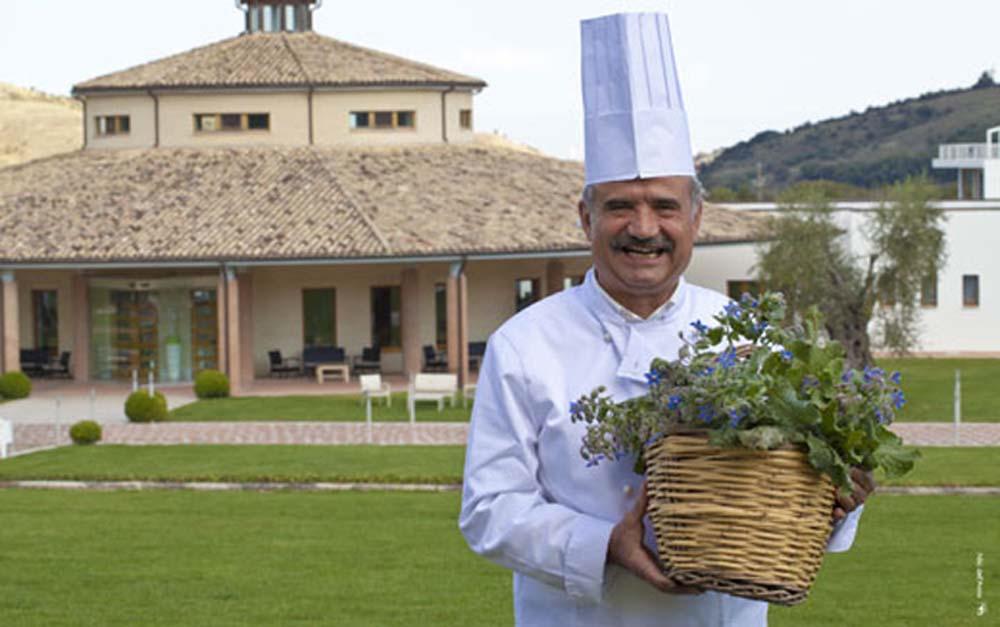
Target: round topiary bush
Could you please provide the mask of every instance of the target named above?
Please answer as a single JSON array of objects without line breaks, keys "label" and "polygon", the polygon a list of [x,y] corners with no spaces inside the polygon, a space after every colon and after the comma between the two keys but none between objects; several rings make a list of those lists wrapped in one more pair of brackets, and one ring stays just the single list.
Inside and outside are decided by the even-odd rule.
[{"label": "round topiary bush", "polygon": [[167,405],[165,397],[161,392],[157,392],[151,397],[147,390],[137,390],[128,397],[125,404],[125,414],[131,422],[152,422],[165,420],[167,414]]},{"label": "round topiary bush", "polygon": [[196,376],[194,384],[194,390],[197,397],[201,399],[228,397],[230,392],[230,385],[227,376],[223,373],[217,370],[203,370]]},{"label": "round topiary bush", "polygon": [[75,444],[82,445],[86,445],[93,444],[101,440],[102,434],[102,427],[97,423],[90,420],[83,420],[73,424],[70,429],[70,437]]},{"label": "round topiary bush", "polygon": [[13,399],[20,399],[28,397],[30,394],[32,386],[30,379],[22,372],[18,371],[13,371],[0,375],[0,398]]}]

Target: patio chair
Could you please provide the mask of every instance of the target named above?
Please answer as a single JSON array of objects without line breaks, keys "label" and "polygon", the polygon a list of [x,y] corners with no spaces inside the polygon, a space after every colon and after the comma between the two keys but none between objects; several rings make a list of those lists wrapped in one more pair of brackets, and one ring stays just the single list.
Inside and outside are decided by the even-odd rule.
[{"label": "patio chair", "polygon": [[280,350],[272,350],[268,351],[269,365],[269,376],[274,377],[283,377],[296,375],[300,373],[301,369],[296,358],[283,358]]},{"label": "patio chair", "polygon": [[486,346],[486,342],[480,341],[475,342],[468,342],[469,368],[478,371],[480,367],[485,354]]},{"label": "patio chair", "polygon": [[71,378],[70,365],[71,355],[71,351],[63,351],[60,355],[59,359],[54,363],[47,364],[43,365],[42,370],[45,376]]},{"label": "patio chair", "polygon": [[361,356],[355,356],[352,361],[352,368],[356,374],[360,374],[364,372],[371,373],[381,373],[381,362],[380,347],[376,346],[363,348]]},{"label": "patio chair", "polygon": [[46,349],[20,349],[19,356],[20,368],[23,373],[31,377],[39,377],[44,375],[46,366],[48,366],[50,360],[48,350]]},{"label": "patio chair", "polygon": [[423,345],[424,364],[423,371],[430,372],[447,372],[448,368],[447,357],[438,352],[432,345]]},{"label": "patio chair", "polygon": [[366,374],[359,377],[360,384],[363,397],[372,398],[386,398],[386,407],[391,407],[391,387],[389,383],[382,381],[380,374]]}]

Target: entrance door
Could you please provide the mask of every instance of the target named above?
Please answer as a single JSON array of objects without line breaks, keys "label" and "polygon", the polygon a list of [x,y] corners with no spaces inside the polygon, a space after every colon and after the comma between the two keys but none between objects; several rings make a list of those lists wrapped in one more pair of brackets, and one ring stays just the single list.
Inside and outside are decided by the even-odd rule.
[{"label": "entrance door", "polygon": [[138,371],[140,379],[144,381],[147,377],[151,367],[155,369],[158,358],[158,310],[155,300],[156,292],[144,291],[127,291],[111,290],[111,301],[115,309],[113,321],[112,352],[111,359],[114,378],[127,380],[131,378],[133,370]]}]

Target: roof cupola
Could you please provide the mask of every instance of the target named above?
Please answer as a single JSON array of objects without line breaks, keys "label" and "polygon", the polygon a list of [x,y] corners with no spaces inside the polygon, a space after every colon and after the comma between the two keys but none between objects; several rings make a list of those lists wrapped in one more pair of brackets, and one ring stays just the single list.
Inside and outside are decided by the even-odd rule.
[{"label": "roof cupola", "polygon": [[312,13],[322,5],[322,0],[236,0],[236,4],[245,14],[245,32],[249,33],[264,32],[303,32],[312,30]]}]

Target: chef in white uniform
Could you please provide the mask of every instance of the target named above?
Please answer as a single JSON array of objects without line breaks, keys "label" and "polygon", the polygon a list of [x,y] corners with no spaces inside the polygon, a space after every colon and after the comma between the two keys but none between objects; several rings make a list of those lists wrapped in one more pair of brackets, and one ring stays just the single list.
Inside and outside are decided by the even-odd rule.
[{"label": "chef in white uniform", "polygon": [[[588,468],[580,454],[584,425],[570,423],[570,403],[602,384],[618,402],[647,392],[646,374],[654,357],[674,359],[681,344],[677,334],[698,320],[709,323],[728,301],[722,294],[686,283],[683,279],[701,219],[700,185],[696,180],[666,15],[660,14],[621,14],[584,21],[582,27],[586,152],[586,186],[579,207],[580,221],[592,245],[593,265],[582,284],[545,299],[515,315],[491,335],[480,373],[467,450],[460,527],[472,550],[514,571],[514,610],[517,626],[754,626],[767,624],[767,604],[721,593],[678,588],[656,567],[652,531],[643,522],[645,507],[643,477],[634,474],[632,458]],[[843,551],[851,547],[865,494],[873,488],[869,477],[856,476],[858,497],[839,503],[828,551]]]}]

